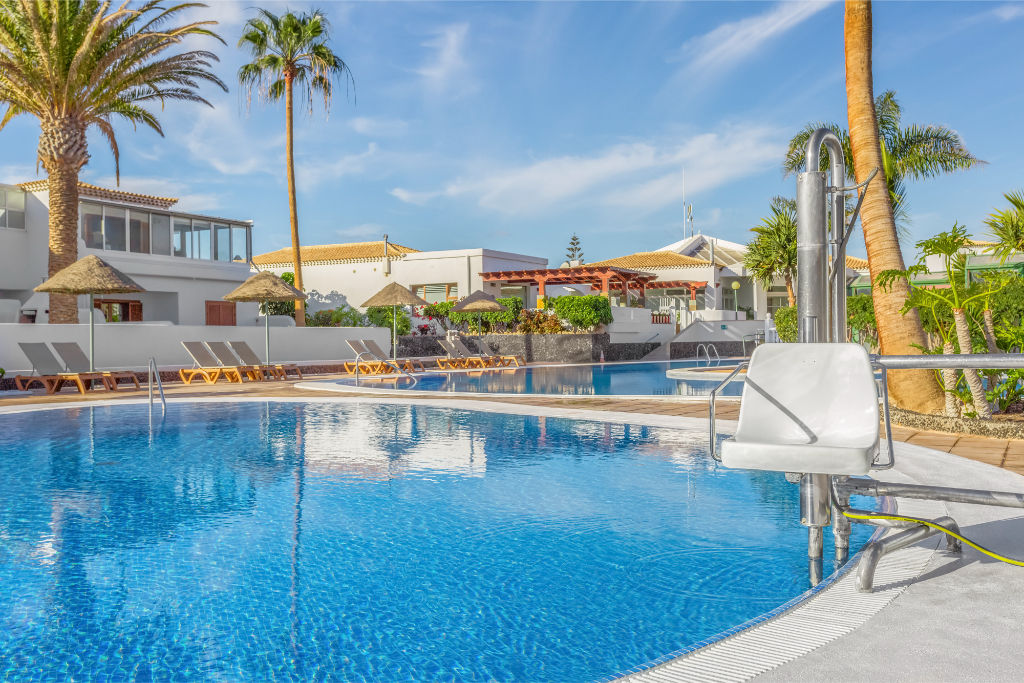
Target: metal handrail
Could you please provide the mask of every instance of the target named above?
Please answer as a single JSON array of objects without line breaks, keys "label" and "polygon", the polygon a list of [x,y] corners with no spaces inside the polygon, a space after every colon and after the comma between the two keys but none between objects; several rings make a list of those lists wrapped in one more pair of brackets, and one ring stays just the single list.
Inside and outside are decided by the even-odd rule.
[{"label": "metal handrail", "polygon": [[711,362],[710,351],[714,351],[716,363],[716,368],[721,362],[721,357],[714,344],[709,343],[706,350],[708,353],[708,361],[709,367]]},{"label": "metal handrail", "polygon": [[382,363],[388,364],[392,367],[399,373],[404,375],[412,381],[412,387],[416,386],[418,379],[410,373],[399,366],[395,360],[381,358],[372,352],[367,350],[357,354],[355,361],[355,383],[358,387],[359,382],[360,366],[360,362],[363,356],[368,356]]},{"label": "metal handrail", "polygon": [[155,358],[151,357],[147,366],[148,378],[148,393],[150,412],[152,409],[154,398],[153,390],[154,376],[159,393],[159,395],[162,405],[162,414],[166,415],[167,404],[161,380]]},{"label": "metal handrail", "polygon": [[749,362],[743,362],[736,366],[730,374],[717,386],[709,393],[710,441],[711,457],[717,462],[721,462],[721,458],[717,452],[716,415],[715,399],[719,391],[727,385],[738,373],[749,365]]},{"label": "metal handrail", "polygon": [[706,344],[700,342],[696,349],[695,357],[695,361],[699,363],[700,357],[701,349],[704,349],[706,354],[708,355],[708,363],[710,366],[710,356],[707,350]]}]

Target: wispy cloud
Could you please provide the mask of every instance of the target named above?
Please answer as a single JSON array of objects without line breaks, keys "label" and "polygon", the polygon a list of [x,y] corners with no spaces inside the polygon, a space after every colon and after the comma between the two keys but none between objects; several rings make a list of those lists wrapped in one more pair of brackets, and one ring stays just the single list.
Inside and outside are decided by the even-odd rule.
[{"label": "wispy cloud", "polygon": [[35,166],[13,164],[0,166],[0,183],[9,184],[14,184],[31,181],[37,179],[46,177],[40,165],[38,173]]},{"label": "wispy cloud", "polygon": [[374,143],[370,143],[365,151],[353,154],[347,154],[331,159],[326,152],[320,152],[311,158],[303,159],[301,163],[297,164],[296,173],[296,180],[298,187],[305,191],[310,191],[322,184],[349,175],[365,173],[369,164],[378,154],[378,146]]},{"label": "wispy cloud", "polygon": [[238,114],[237,107],[226,98],[222,97],[213,102],[214,108],[200,106],[193,108],[194,122],[191,129],[176,137],[195,160],[207,163],[220,173],[228,175],[239,175],[263,172],[275,172],[279,170],[276,165],[272,168],[269,162],[273,150],[278,149],[282,143],[283,135],[267,137]]},{"label": "wispy cloud", "polygon": [[431,59],[415,70],[423,79],[428,88],[435,93],[456,92],[467,89],[472,85],[469,79],[469,68],[464,55],[465,46],[469,32],[469,23],[459,23],[446,26],[437,31],[431,39],[424,42],[422,46],[432,51]]},{"label": "wispy cloud", "polygon": [[405,203],[423,204],[439,198],[470,198],[483,208],[510,215],[528,215],[563,207],[576,201],[642,211],[653,211],[681,199],[683,167],[687,172],[687,190],[692,196],[774,166],[785,150],[785,132],[762,126],[741,126],[695,136],[681,143],[640,142],[616,146],[588,156],[562,156],[538,161],[527,165],[498,168],[470,179],[458,178],[435,190],[417,191],[399,187],[390,191],[393,196]]},{"label": "wispy cloud", "polygon": [[351,119],[348,123],[349,127],[357,133],[361,135],[372,137],[397,137],[402,135],[408,130],[408,123],[402,120],[390,118],[358,117]]},{"label": "wispy cloud", "polygon": [[118,187],[115,176],[101,176],[87,180],[102,187],[113,188],[118,188],[125,191],[160,196],[170,196],[178,198],[178,202],[174,205],[175,209],[194,212],[206,212],[215,210],[221,207],[221,199],[217,194],[197,191],[187,183],[168,179],[164,177],[122,176]]},{"label": "wispy cloud", "polygon": [[338,237],[346,240],[356,240],[375,241],[381,239],[383,234],[387,232],[388,227],[375,223],[365,223],[358,225],[346,228],[339,229],[335,231]]},{"label": "wispy cloud", "polygon": [[1010,21],[1024,16],[1024,5],[1020,4],[1004,4],[993,9],[992,12],[996,17],[1003,21]]},{"label": "wispy cloud", "polygon": [[729,70],[757,54],[765,44],[791,30],[827,7],[831,2],[814,1],[810,2],[780,2],[766,12],[740,20],[722,24],[705,34],[689,39],[678,50],[675,59],[685,63],[677,76],[691,79],[706,79]]}]

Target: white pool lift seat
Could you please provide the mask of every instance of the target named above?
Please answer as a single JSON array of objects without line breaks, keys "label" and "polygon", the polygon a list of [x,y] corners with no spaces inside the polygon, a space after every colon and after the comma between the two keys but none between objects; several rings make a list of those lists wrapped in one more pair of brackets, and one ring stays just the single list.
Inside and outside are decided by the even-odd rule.
[{"label": "white pool lift seat", "polygon": [[879,402],[873,369],[868,354],[860,345],[849,343],[775,343],[758,346],[751,357],[741,401],[738,431],[721,445],[722,462],[726,467],[790,472],[853,475],[867,475],[879,451]]}]

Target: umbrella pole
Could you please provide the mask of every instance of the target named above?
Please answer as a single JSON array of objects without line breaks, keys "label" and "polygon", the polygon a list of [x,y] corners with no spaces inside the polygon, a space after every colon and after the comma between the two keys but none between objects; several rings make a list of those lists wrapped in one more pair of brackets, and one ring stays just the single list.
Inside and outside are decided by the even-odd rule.
[{"label": "umbrella pole", "polygon": [[393,305],[393,357],[392,355],[393,360],[397,360],[397,305]]},{"label": "umbrella pole", "polygon": [[269,320],[269,304],[265,302],[265,347],[266,363],[270,365],[270,343]]},{"label": "umbrella pole", "polygon": [[89,348],[90,372],[95,372],[94,355],[94,318],[93,314],[94,306],[94,296],[91,292],[89,295],[89,310],[88,314],[89,320]]}]

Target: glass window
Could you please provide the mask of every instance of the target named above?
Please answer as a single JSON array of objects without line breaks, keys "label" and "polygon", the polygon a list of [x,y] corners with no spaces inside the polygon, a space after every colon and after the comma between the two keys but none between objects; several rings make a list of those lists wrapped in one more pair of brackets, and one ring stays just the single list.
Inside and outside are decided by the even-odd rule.
[{"label": "glass window", "polygon": [[126,233],[126,210],[114,207],[104,207],[104,249],[109,250],[122,251],[126,251],[127,246]]},{"label": "glass window", "polygon": [[181,257],[192,257],[191,220],[176,217],[173,221],[173,255]]},{"label": "glass window", "polygon": [[211,227],[207,221],[192,221],[193,247],[192,258],[201,259],[211,259]]},{"label": "glass window", "polygon": [[129,213],[129,247],[131,252],[149,254],[150,252],[150,216],[148,212],[133,211]]},{"label": "glass window", "polygon": [[231,261],[231,238],[229,226],[222,224],[214,224],[215,245],[214,258],[219,261]]},{"label": "glass window", "polygon": [[231,231],[232,239],[231,260],[240,261],[249,261],[249,256],[247,246],[248,241],[247,236],[247,228],[240,226],[232,226]]},{"label": "glass window", "polygon": [[159,214],[151,214],[151,222],[152,248],[151,253],[162,255],[171,255],[171,249],[170,216]]},{"label": "glass window", "polygon": [[82,237],[87,248],[96,249],[103,249],[102,217],[102,209],[99,205],[85,204],[80,205],[82,231]]},{"label": "glass window", "polygon": [[0,190],[0,227],[16,229],[25,229],[24,193],[17,190]]},{"label": "glass window", "polygon": [[457,285],[453,283],[441,283],[415,286],[413,292],[431,304],[458,299],[458,293]]}]

